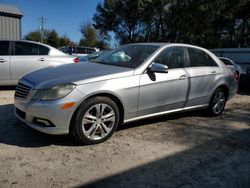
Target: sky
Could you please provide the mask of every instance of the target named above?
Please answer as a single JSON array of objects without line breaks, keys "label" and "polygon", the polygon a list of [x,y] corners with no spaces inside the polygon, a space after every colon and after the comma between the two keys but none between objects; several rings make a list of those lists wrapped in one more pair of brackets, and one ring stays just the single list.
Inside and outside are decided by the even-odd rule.
[{"label": "sky", "polygon": [[81,37],[80,28],[82,24],[92,20],[92,18],[96,11],[96,7],[98,4],[103,2],[103,0],[0,0],[0,4],[13,5],[20,9],[24,15],[22,18],[22,36],[34,30],[39,29],[40,25],[40,18],[43,17],[45,18],[45,29],[55,29],[60,36],[67,35],[71,40],[78,43]]}]

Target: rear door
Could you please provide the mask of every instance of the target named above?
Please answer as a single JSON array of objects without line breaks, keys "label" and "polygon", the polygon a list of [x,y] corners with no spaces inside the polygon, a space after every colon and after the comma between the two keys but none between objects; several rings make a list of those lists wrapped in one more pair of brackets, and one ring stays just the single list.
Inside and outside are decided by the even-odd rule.
[{"label": "rear door", "polygon": [[7,80],[5,81],[10,80],[10,73],[9,69],[10,57],[10,42],[8,41],[0,41],[0,79],[1,81],[5,80]]},{"label": "rear door", "polygon": [[205,105],[209,103],[210,97],[212,93],[216,83],[217,83],[216,80],[218,80],[222,74],[222,70],[209,54],[202,50],[197,48],[187,47],[186,49],[188,60],[189,58],[189,64],[187,68],[188,73],[189,71],[190,78],[190,82],[189,95],[186,107],[194,106]]},{"label": "rear door", "polygon": [[33,43],[31,43],[23,41],[16,41],[14,47],[14,53],[11,58],[10,66],[11,78],[13,80],[17,80],[23,76],[25,74],[32,71],[47,67],[50,65],[49,58],[49,48],[45,47],[45,46]]}]

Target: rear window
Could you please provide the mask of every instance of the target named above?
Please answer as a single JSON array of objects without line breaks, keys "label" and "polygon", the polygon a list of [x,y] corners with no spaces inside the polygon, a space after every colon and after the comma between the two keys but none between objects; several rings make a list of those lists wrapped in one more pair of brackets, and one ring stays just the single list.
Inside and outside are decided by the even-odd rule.
[{"label": "rear window", "polygon": [[9,41],[0,41],[0,55],[9,55]]}]

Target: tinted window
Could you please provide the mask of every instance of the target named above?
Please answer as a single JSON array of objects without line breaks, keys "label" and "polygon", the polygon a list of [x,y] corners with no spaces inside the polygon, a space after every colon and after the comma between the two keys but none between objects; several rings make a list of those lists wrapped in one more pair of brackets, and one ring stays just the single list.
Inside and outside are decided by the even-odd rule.
[{"label": "tinted window", "polygon": [[193,48],[188,48],[189,55],[190,61],[190,65],[191,67],[208,66],[218,66],[214,60],[205,52],[201,50]]},{"label": "tinted window", "polygon": [[46,47],[41,45],[31,43],[23,42],[16,42],[15,45],[15,55],[48,55],[49,50],[50,49]]},{"label": "tinted window", "polygon": [[9,42],[7,41],[0,41],[0,55],[9,55]]},{"label": "tinted window", "polygon": [[184,63],[184,55],[183,48],[181,47],[171,47],[166,49],[155,59],[155,61],[153,62],[157,63],[167,65],[169,69],[180,68],[182,68]]},{"label": "tinted window", "polygon": [[91,54],[89,53],[95,52],[95,50],[90,48],[78,47],[76,49],[76,53],[87,54]]},{"label": "tinted window", "polygon": [[39,55],[39,46],[35,44],[22,42],[16,42],[15,45],[15,55]]},{"label": "tinted window", "polygon": [[87,49],[87,53],[89,54],[95,52],[95,50],[93,49]]},{"label": "tinted window", "polygon": [[87,52],[86,53],[87,50],[86,49],[81,47],[77,47],[76,49],[76,53],[86,54]]},{"label": "tinted window", "polygon": [[41,45],[37,45],[39,46],[39,55],[48,55],[49,51],[49,48],[46,47]]}]

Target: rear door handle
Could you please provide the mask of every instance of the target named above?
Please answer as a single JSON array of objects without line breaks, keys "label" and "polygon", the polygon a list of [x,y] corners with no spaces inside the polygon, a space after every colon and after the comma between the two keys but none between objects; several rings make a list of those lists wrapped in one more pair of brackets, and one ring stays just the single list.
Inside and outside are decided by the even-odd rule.
[{"label": "rear door handle", "polygon": [[211,74],[216,74],[217,72],[216,71],[212,71]]},{"label": "rear door handle", "polygon": [[5,60],[5,59],[0,59],[0,63],[8,62]]},{"label": "rear door handle", "polygon": [[183,74],[185,75],[182,75],[178,78],[181,80],[187,79],[188,75],[187,77],[187,74]]}]

